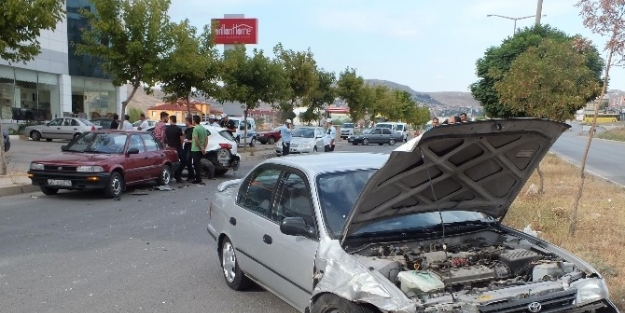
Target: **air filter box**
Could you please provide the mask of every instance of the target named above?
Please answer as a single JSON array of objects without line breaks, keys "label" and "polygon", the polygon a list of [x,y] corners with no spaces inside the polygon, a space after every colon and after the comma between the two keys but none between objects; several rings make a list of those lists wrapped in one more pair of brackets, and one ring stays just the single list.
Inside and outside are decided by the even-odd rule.
[{"label": "air filter box", "polygon": [[527,271],[530,263],[537,261],[541,259],[541,255],[535,252],[529,250],[521,249],[504,250],[499,256],[499,260],[503,263],[516,275],[522,274]]}]

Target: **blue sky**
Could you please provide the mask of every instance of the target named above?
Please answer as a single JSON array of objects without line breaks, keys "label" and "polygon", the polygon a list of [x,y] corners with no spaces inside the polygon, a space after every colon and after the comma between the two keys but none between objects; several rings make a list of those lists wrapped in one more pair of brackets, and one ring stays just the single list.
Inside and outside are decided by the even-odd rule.
[{"label": "blue sky", "polygon": [[[259,43],[248,47],[262,49],[271,54],[274,46],[280,41],[287,49],[304,50],[310,47],[319,65],[327,70],[339,72],[348,66],[356,69],[358,74],[366,78],[384,79],[407,85],[418,91],[468,91],[468,86],[477,79],[475,75],[475,63],[488,47],[500,44],[505,37],[513,35],[514,21],[486,15],[493,14],[515,17],[534,15],[536,11],[536,0],[352,0],[172,0],[170,14],[173,20],[177,21],[187,18],[198,28],[225,14],[243,14],[247,17],[258,18]],[[542,23],[551,25],[570,34],[580,34],[592,40],[602,52],[606,40],[584,28],[575,0],[544,0]],[[625,72],[621,66],[612,70],[610,88],[625,89]],[[517,28],[531,26],[534,22],[534,17],[517,21]]]}]

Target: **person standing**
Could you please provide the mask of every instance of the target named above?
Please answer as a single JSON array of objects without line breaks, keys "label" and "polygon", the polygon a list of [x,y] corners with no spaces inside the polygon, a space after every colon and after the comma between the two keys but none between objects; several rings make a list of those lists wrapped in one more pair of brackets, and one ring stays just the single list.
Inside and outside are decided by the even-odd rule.
[{"label": "person standing", "polygon": [[183,149],[184,159],[181,159],[185,163],[181,163],[181,167],[183,170],[186,166],[187,172],[187,181],[191,182],[195,180],[195,172],[193,168],[191,153],[192,141],[192,135],[194,128],[192,122],[192,117],[186,117],[185,122],[186,128],[184,132],[184,138],[183,143],[184,141]]},{"label": "person standing", "polygon": [[140,120],[142,121],[140,125],[138,126],[137,130],[142,131],[144,131],[148,129],[149,127],[149,123],[144,113],[141,113],[140,116]]},{"label": "person standing", "polygon": [[110,129],[118,129],[120,126],[119,119],[119,115],[116,113],[113,114],[113,119],[111,123]]},{"label": "person standing", "polygon": [[174,178],[179,184],[182,180],[182,172],[184,167],[186,156],[183,148],[184,134],[181,128],[177,124],[177,117],[173,115],[169,118],[171,123],[165,129],[165,136],[168,147],[177,151],[178,156],[180,163],[174,174]]},{"label": "person standing", "polygon": [[[196,184],[202,184],[202,176],[201,165],[200,163],[202,158],[206,153],[207,146],[208,142],[208,136],[205,128],[200,125],[201,120],[198,115],[193,115],[193,124],[194,128],[192,134],[192,143],[191,152],[193,163],[194,169],[196,174],[193,183]],[[211,179],[214,173],[209,173]]]},{"label": "person standing", "polygon": [[327,128],[326,129],[326,134],[324,137],[324,151],[326,152],[330,152],[334,151],[335,146],[336,130],[332,123],[332,119],[327,119],[326,124]]},{"label": "person standing", "polygon": [[460,121],[463,123],[467,123],[469,122],[467,118],[467,114],[463,112],[460,115]]},{"label": "person standing", "polygon": [[289,154],[290,152],[290,145],[292,138],[292,134],[291,125],[292,121],[290,119],[286,119],[285,124],[283,124],[280,128],[280,133],[282,141],[282,155],[285,156]]},{"label": "person standing", "polygon": [[134,130],[132,123],[130,123],[130,117],[129,115],[125,115],[124,118],[124,120],[122,124],[121,129],[126,131],[130,131]]},{"label": "person standing", "polygon": [[165,135],[166,124],[168,123],[169,119],[169,114],[166,112],[161,112],[160,114],[160,118],[159,122],[156,123],[154,130],[154,135],[156,139],[163,143],[167,144],[166,139],[167,139]]},{"label": "person standing", "polygon": [[213,120],[211,124],[209,125],[217,128],[221,128],[220,121],[215,115],[210,115],[213,116]]}]

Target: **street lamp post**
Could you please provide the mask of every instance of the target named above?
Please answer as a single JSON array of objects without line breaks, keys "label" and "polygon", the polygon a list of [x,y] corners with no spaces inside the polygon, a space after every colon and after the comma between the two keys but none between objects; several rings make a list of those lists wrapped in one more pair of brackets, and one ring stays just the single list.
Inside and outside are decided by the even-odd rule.
[{"label": "street lamp post", "polygon": [[[512,17],[494,14],[490,14],[486,16],[489,17],[498,17],[507,19],[515,21],[514,22],[514,29],[513,36],[514,34],[515,36],[517,27],[516,26],[518,20],[521,20],[531,18],[537,16],[535,15],[519,17]],[[541,16],[545,16],[547,15],[543,15]]]}]

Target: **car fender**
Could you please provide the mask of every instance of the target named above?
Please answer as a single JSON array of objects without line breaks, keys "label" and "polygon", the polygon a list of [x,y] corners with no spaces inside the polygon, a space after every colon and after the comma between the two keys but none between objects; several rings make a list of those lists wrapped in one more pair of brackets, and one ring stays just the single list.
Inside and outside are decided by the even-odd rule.
[{"label": "car fender", "polygon": [[417,308],[415,301],[409,299],[403,292],[377,271],[369,269],[342,248],[338,240],[326,238],[321,238],[315,259],[315,271],[313,275],[315,283],[312,296],[313,301],[323,294],[330,293],[347,300],[358,303],[368,303],[383,311],[390,311],[398,313],[411,313],[416,312]]}]

